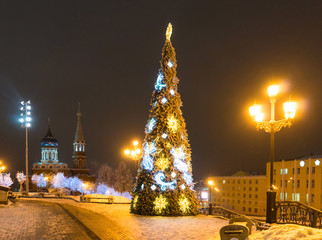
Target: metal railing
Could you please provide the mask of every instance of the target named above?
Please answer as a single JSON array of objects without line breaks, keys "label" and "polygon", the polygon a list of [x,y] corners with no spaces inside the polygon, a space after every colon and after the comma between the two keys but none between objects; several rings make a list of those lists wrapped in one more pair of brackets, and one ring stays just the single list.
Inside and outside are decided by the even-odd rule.
[{"label": "metal railing", "polygon": [[322,228],[322,211],[319,210],[296,201],[279,201],[281,202],[276,202],[277,218],[277,223],[282,224],[290,223],[302,225],[311,227],[316,228]]}]

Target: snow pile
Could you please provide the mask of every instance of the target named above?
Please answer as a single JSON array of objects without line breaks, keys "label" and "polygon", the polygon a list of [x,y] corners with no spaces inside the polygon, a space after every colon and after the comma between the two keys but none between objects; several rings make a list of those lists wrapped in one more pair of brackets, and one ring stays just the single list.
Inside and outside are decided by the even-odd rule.
[{"label": "snow pile", "polygon": [[311,239],[321,240],[322,238],[322,229],[317,229],[298,225],[290,224],[279,224],[281,225],[274,224],[267,230],[253,234],[248,238],[251,240],[265,240],[269,239],[280,240],[293,240],[302,239],[313,240]]}]

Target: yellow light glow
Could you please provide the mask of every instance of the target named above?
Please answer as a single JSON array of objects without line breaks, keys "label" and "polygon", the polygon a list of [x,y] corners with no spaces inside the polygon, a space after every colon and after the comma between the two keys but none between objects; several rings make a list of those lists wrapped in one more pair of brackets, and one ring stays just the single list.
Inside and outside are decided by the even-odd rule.
[{"label": "yellow light glow", "polygon": [[169,161],[168,159],[164,157],[160,157],[156,162],[157,167],[163,171],[169,166]]},{"label": "yellow light glow", "polygon": [[136,208],[136,206],[138,199],[138,195],[134,197],[133,202],[133,208]]},{"label": "yellow light glow", "polygon": [[160,195],[157,197],[156,198],[154,202],[154,208],[157,213],[161,214],[162,210],[162,209],[166,208],[166,207],[168,203],[166,198],[161,195]]},{"label": "yellow light glow", "polygon": [[140,149],[136,149],[136,153],[139,154],[140,154],[141,150]]},{"label": "yellow light glow", "polygon": [[166,39],[169,40],[170,40],[172,33],[172,27],[171,23],[169,23],[166,31]]},{"label": "yellow light glow", "polygon": [[264,118],[264,114],[263,113],[259,113],[259,114],[255,116],[255,121],[258,122],[262,122]]},{"label": "yellow light glow", "polygon": [[278,188],[274,185],[272,185],[272,188],[275,190]]},{"label": "yellow light glow", "polygon": [[131,150],[131,156],[135,156],[136,154],[137,153],[133,150],[132,152]]},{"label": "yellow light glow", "polygon": [[261,105],[256,104],[252,106],[249,108],[250,115],[253,117],[254,117],[261,113]]},{"label": "yellow light glow", "polygon": [[179,203],[180,209],[182,212],[186,212],[189,208],[190,203],[186,197],[185,198],[183,194],[179,200]]},{"label": "yellow light glow", "polygon": [[170,117],[169,115],[167,119],[168,121],[168,128],[174,132],[174,134],[177,130],[178,126],[178,122],[176,118],[172,115],[170,115]]},{"label": "yellow light glow", "polygon": [[127,149],[124,151],[125,155],[129,155],[130,154],[130,150],[128,149]]},{"label": "yellow light glow", "polygon": [[213,189],[217,192],[219,192],[219,189],[216,187]]},{"label": "yellow light glow", "polygon": [[272,85],[268,87],[268,93],[270,97],[274,97],[278,94],[279,90],[279,86],[277,85]]},{"label": "yellow light glow", "polygon": [[133,145],[136,146],[138,145],[138,141],[136,139],[134,142],[133,140]]},{"label": "yellow light glow", "polygon": [[209,180],[208,183],[208,185],[212,186],[213,184],[214,186],[214,181],[213,180]]},{"label": "yellow light glow", "polygon": [[293,119],[295,117],[296,109],[296,102],[285,102],[284,104],[284,108],[285,118],[288,119]]}]

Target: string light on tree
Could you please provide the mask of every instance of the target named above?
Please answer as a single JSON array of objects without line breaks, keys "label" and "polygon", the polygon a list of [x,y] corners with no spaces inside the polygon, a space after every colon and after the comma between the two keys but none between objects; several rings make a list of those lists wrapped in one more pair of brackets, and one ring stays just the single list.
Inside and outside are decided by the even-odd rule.
[{"label": "string light on tree", "polygon": [[170,115],[167,120],[168,120],[168,127],[172,132],[176,133],[178,127],[178,123],[176,118],[172,115]]},{"label": "string light on tree", "polygon": [[[166,33],[166,40],[162,52],[161,66],[154,87],[151,103],[151,108],[147,124],[145,130],[145,138],[143,146],[143,154],[137,176],[136,181],[131,208],[131,212],[142,215],[170,215],[174,216],[187,215],[194,215],[198,214],[198,204],[193,188],[191,160],[191,152],[182,112],[180,108],[182,105],[180,94],[177,94],[179,80],[176,75],[177,62],[174,49],[171,42],[172,26],[173,25],[169,24]],[[144,190],[140,189],[144,183]]]},{"label": "string light on tree", "polygon": [[157,213],[161,214],[162,210],[165,209],[168,204],[167,199],[161,195],[160,195],[157,197],[156,198],[154,202],[154,208]]},{"label": "string light on tree", "polygon": [[189,208],[190,203],[189,203],[188,199],[184,196],[182,195],[179,201],[180,210],[185,213]]}]

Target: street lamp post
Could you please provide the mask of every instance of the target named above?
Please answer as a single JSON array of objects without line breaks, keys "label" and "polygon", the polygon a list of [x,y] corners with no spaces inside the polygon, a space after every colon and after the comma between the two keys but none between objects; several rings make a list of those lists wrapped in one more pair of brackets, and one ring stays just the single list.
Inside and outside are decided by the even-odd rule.
[{"label": "street lamp post", "polygon": [[214,184],[215,183],[211,180],[208,181],[209,189],[209,215],[213,214],[212,213],[213,208],[211,207],[213,207],[212,204],[211,191],[212,187]]},{"label": "street lamp post", "polygon": [[124,154],[128,157],[134,160],[136,163],[135,162],[136,168],[136,172],[138,171],[139,163],[139,159],[141,158],[142,154],[141,149],[138,147],[139,143],[137,140],[135,140],[132,142],[133,146],[131,149],[126,149],[124,150]]},{"label": "street lamp post", "polygon": [[274,157],[274,140],[275,134],[279,131],[284,127],[289,127],[292,125],[291,120],[295,117],[296,107],[296,103],[288,101],[284,105],[285,119],[275,120],[275,105],[277,97],[279,90],[279,85],[273,85],[268,88],[268,92],[270,100],[271,106],[271,117],[270,121],[263,121],[264,115],[261,111],[261,105],[256,104],[249,108],[250,114],[254,119],[256,123],[257,130],[263,129],[270,134],[270,184],[269,189],[267,193],[267,200],[266,223],[276,223],[276,209],[275,205],[276,197],[276,191],[274,191],[273,180],[273,175],[274,167],[273,169]]},{"label": "street lamp post", "polygon": [[26,144],[25,152],[26,168],[26,192],[28,195],[29,191],[29,185],[28,166],[28,128],[31,127],[31,105],[30,100],[25,102],[23,101],[21,102],[21,106],[22,105],[20,109],[21,111],[19,122],[20,122],[22,127],[25,128]]}]

